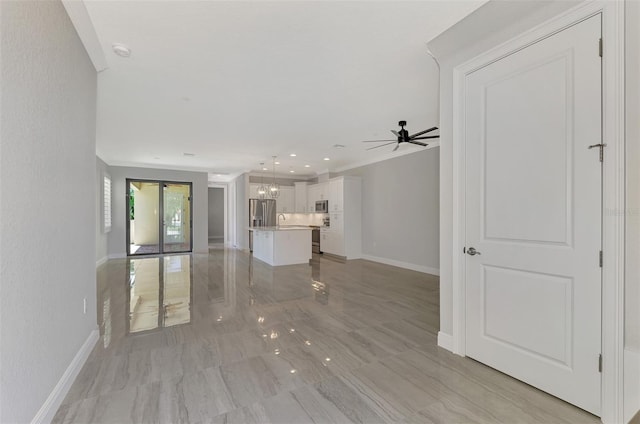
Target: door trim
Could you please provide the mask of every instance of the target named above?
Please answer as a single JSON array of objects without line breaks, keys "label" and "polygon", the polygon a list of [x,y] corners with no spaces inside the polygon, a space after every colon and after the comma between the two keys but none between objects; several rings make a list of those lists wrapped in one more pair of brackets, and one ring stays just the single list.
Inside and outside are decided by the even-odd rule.
[{"label": "door trim", "polygon": [[[193,252],[193,182],[187,181],[179,181],[157,180],[138,178],[125,178],[125,204],[126,210],[125,214],[126,218],[125,223],[125,257],[151,257],[168,254],[184,254]],[[159,197],[158,214],[160,218],[158,223],[159,231],[159,253],[135,254],[130,254],[130,227],[129,210],[130,206],[129,201],[129,191],[131,182],[138,182],[157,183],[159,187]],[[189,200],[190,206],[189,223],[190,221],[190,242],[188,251],[164,252],[164,226],[162,217],[164,216],[164,184],[188,185],[190,196]]]},{"label": "door trim", "polygon": [[624,212],[625,208],[624,177],[625,173],[624,138],[624,2],[588,1],[456,67],[453,76],[453,251],[452,285],[453,302],[452,351],[458,355],[465,356],[465,312],[466,298],[465,263],[463,256],[465,229],[465,124],[464,120],[465,100],[465,79],[468,74],[597,14],[602,14],[602,35],[604,46],[604,53],[602,61],[602,121],[603,141],[607,144],[603,166],[603,210],[602,331],[602,422],[607,423],[618,423],[623,419],[624,267]]}]

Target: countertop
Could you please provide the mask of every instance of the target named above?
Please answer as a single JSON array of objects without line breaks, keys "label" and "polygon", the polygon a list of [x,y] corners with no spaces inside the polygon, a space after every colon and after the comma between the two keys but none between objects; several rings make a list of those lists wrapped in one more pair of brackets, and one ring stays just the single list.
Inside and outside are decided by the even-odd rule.
[{"label": "countertop", "polygon": [[252,231],[271,231],[269,232],[276,231],[311,231],[313,228],[309,226],[295,225],[286,226],[285,224],[280,226],[260,227],[250,227],[249,230]]}]

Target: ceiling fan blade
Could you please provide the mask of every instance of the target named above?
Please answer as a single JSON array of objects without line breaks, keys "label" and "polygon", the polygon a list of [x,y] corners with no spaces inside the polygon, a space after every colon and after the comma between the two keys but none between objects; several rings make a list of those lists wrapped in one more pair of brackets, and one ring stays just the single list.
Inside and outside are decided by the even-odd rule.
[{"label": "ceiling fan blade", "polygon": [[397,131],[393,130],[390,131],[397,137],[400,137],[400,135]]},{"label": "ceiling fan blade", "polygon": [[400,144],[398,143],[394,149],[393,150],[394,153],[397,149],[398,150]]},{"label": "ceiling fan blade", "polygon": [[435,136],[431,136],[419,137],[412,138],[409,140],[414,140],[429,139],[433,139],[441,137],[438,135],[433,135]]},{"label": "ceiling fan blade", "polygon": [[438,129],[438,127],[433,127],[426,130],[422,131],[421,131],[410,136],[409,137],[409,138],[413,138],[417,136],[431,132]]},{"label": "ceiling fan blade", "polygon": [[398,140],[393,140],[390,139],[386,140],[371,140],[361,141],[364,142],[385,142],[396,141]]},{"label": "ceiling fan blade", "polygon": [[392,141],[394,142],[384,144],[377,146],[372,147],[365,150],[370,150],[382,147],[395,143],[397,143],[397,141]]},{"label": "ceiling fan blade", "polygon": [[410,140],[407,142],[414,144],[427,147],[429,145],[421,142],[417,142],[412,140]]}]

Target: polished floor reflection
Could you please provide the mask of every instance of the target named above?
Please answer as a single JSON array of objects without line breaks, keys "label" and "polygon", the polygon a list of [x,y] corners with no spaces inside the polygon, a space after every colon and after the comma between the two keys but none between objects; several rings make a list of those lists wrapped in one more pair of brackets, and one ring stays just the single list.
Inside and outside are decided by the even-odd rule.
[{"label": "polished floor reflection", "polygon": [[343,263],[316,256],[310,265],[298,265],[273,268],[238,250],[211,249],[208,255],[185,255],[129,260],[111,260],[98,269],[99,322],[102,337],[55,417],[55,422],[94,423],[158,422],[175,423],[305,423],[309,422],[364,423],[402,422],[407,423],[591,423],[598,418],[467,358],[458,357],[435,346],[439,321],[437,277],[362,260]]}]

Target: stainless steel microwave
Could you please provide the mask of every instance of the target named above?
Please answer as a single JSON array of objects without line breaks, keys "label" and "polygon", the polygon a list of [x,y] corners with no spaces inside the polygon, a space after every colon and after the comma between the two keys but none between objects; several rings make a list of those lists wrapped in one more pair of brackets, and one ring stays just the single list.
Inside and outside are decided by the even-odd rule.
[{"label": "stainless steel microwave", "polygon": [[328,213],[328,202],[327,200],[324,200],[320,201],[316,201],[315,204],[315,212],[318,213]]}]

